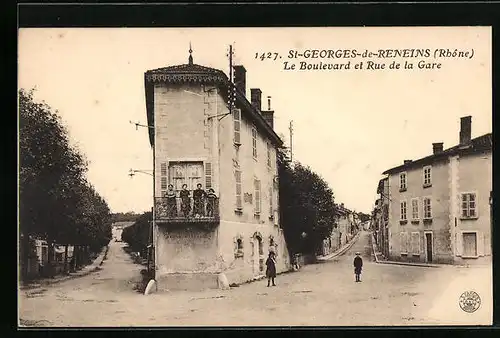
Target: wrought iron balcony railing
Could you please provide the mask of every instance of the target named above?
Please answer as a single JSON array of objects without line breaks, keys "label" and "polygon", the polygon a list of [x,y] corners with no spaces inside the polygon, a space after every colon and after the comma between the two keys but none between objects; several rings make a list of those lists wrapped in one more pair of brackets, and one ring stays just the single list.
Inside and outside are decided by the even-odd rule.
[{"label": "wrought iron balcony railing", "polygon": [[155,218],[158,223],[193,222],[219,222],[219,202],[218,198],[211,198],[193,199],[193,197],[184,198],[176,197],[155,197]]}]

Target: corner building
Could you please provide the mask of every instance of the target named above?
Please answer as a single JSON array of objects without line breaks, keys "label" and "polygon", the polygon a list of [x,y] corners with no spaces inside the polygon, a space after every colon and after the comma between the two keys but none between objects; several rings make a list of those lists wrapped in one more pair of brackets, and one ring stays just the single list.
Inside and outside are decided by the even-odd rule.
[{"label": "corner building", "polygon": [[[159,290],[217,288],[219,275],[224,273],[230,283],[239,283],[263,276],[265,272],[265,260],[271,249],[277,254],[277,273],[285,271],[290,267],[289,256],[279,220],[277,149],[283,145],[282,141],[273,130],[273,110],[261,110],[261,90],[251,88],[251,103],[246,98],[246,69],[242,66],[234,66],[234,85],[221,70],[194,64],[190,54],[188,64],[150,70],[145,73],[145,90],[150,142],[154,151],[154,169],[155,175],[154,236],[156,280]],[[211,188],[216,197],[193,200],[194,191],[200,185],[205,194]]]},{"label": "corner building", "polygon": [[433,143],[433,154],[417,160],[405,160],[404,164],[385,171],[389,184],[389,255],[391,260],[401,261],[472,265],[477,264],[491,264],[492,246],[492,176],[492,134],[490,133],[471,139],[471,116],[465,116],[460,119],[459,145],[443,150],[443,143]]}]

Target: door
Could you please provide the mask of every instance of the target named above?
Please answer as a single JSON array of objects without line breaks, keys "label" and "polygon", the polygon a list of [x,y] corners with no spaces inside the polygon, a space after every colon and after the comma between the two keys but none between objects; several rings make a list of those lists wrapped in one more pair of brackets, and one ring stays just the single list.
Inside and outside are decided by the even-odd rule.
[{"label": "door", "polygon": [[195,189],[198,183],[202,184],[203,189],[206,189],[203,185],[203,162],[176,162],[170,164],[169,169],[170,184],[174,185],[174,191],[179,192],[182,188],[182,184],[187,184],[187,189],[191,191]]},{"label": "door", "polygon": [[463,243],[464,249],[463,256],[472,257],[478,256],[477,255],[477,242],[476,233],[463,233]]},{"label": "door", "polygon": [[425,234],[426,238],[426,248],[427,258],[427,262],[432,262],[433,257],[432,256],[432,237],[432,233],[427,233]]}]

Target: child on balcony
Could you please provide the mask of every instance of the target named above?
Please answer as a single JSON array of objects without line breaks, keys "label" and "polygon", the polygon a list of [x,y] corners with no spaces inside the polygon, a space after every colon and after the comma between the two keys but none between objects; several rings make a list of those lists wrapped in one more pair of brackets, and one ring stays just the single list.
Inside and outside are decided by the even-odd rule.
[{"label": "child on balcony", "polygon": [[177,216],[177,211],[176,194],[174,190],[173,191],[173,186],[174,185],[170,184],[168,186],[168,190],[165,195],[165,196],[167,200],[167,213],[168,217],[173,217]]},{"label": "child on balcony", "polygon": [[188,217],[190,212],[191,207],[190,202],[190,193],[188,189],[187,191],[187,184],[183,184],[182,187],[182,189],[180,193],[181,203],[181,209],[185,217]]},{"label": "child on balcony", "polygon": [[206,209],[208,218],[209,217],[213,217],[214,215],[214,213],[215,201],[217,197],[215,194],[214,190],[211,188],[208,189],[207,198],[207,202]]},{"label": "child on balcony", "polygon": [[204,200],[207,194],[206,193],[202,188],[202,184],[198,183],[197,185],[197,189],[193,191],[193,195],[194,207],[193,214],[197,217],[203,216],[204,212],[203,208]]}]

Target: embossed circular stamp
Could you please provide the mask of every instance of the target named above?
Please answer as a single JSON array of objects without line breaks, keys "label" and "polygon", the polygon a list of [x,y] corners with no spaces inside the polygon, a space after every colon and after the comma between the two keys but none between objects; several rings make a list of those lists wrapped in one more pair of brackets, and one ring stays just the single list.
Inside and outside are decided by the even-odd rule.
[{"label": "embossed circular stamp", "polygon": [[480,297],[476,292],[472,291],[467,291],[463,293],[462,294],[459,299],[459,304],[461,309],[466,312],[471,313],[475,312],[480,307],[481,303],[481,299]]}]

